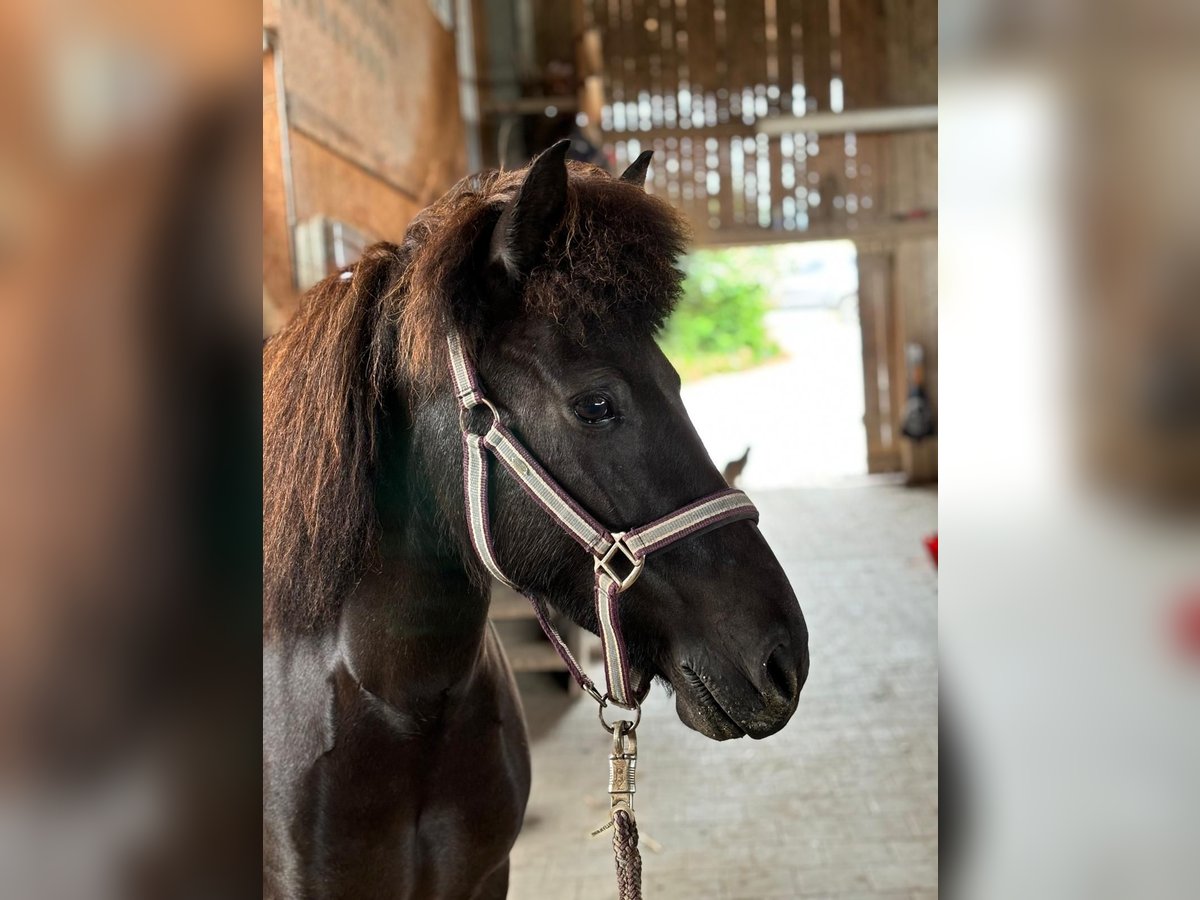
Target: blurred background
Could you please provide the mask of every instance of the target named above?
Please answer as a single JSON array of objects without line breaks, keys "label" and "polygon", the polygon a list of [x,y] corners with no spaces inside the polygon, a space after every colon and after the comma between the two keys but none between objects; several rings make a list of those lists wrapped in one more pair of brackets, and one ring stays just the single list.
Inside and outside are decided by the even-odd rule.
[{"label": "blurred background", "polygon": [[[684,727],[660,687],[646,704],[641,740],[639,825],[647,840],[646,895],[664,898],[829,895],[932,897],[937,893],[937,681],[935,568],[925,543],[936,532],[938,359],[937,316],[937,5],[931,0],[573,0],[400,0],[386,6],[347,0],[280,0],[264,10],[264,320],[268,333],[289,318],[306,287],[353,260],[372,240],[398,240],[411,217],[465,174],[486,167],[516,168],[564,137],[571,140],[570,156],[619,173],[644,150],[655,151],[646,187],[684,212],[696,236],[681,302],[660,340],[684,379],[683,399],[716,464],[762,509],[762,527],[796,588],[813,634],[814,667],[792,726],[765,742],[716,745]],[[519,677],[532,735],[534,785],[526,824],[513,856],[511,897],[606,898],[612,891],[609,854],[588,833],[603,818],[605,746],[597,737],[592,704],[571,691],[561,661],[539,630],[526,600],[497,587],[491,613]],[[561,623],[579,657],[598,670],[598,640]]]},{"label": "blurred background", "polygon": [[[0,894],[22,897],[233,897],[259,892],[259,349],[315,279],[377,238],[397,239],[414,213],[473,168],[518,165],[558,137],[571,136],[577,155],[616,170],[641,149],[656,149],[649,187],[686,211],[698,236],[685,299],[663,342],[686,378],[685,398],[718,464],[752,493],[812,626],[813,670],[794,723],[766,743],[707,744],[651,700],[639,800],[649,897],[1192,897],[1200,880],[1200,535],[1195,514],[1200,474],[1199,31],[1195,4],[1159,0],[927,3],[911,0],[805,2],[267,2],[262,10],[229,0],[81,2],[0,6],[0,667]],[[511,647],[525,645],[536,778],[527,828],[514,854],[513,897],[588,897],[611,877],[605,845],[585,838],[602,817],[603,749],[571,700],[518,617],[506,623]],[[952,549],[937,576],[923,542],[937,527]],[[779,442],[780,407],[804,429]]]},{"label": "blurred background", "polygon": [[1162,2],[1085,4],[942,4],[939,100],[940,204],[940,530],[949,548],[940,575],[942,886],[955,897],[1188,897],[1200,882],[1200,691],[1200,531],[1196,514],[1200,476],[1200,232],[1198,228],[1200,107],[1184,100],[1200,87],[1196,4]]}]

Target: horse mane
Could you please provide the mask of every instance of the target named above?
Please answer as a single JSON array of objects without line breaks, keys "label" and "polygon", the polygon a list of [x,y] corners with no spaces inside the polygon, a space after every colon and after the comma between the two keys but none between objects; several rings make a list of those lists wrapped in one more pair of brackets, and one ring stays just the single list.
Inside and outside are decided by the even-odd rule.
[{"label": "horse mane", "polygon": [[[295,318],[264,347],[263,471],[264,483],[263,628],[269,633],[308,633],[335,622],[341,602],[366,569],[377,530],[374,483],[382,405],[397,390],[414,401],[446,383],[446,329],[457,326],[469,347],[479,347],[488,325],[485,269],[491,232],[506,203],[516,196],[526,171],[490,172],[463,180],[411,222],[402,245],[378,243],[348,270],[325,279],[307,293]],[[656,330],[671,312],[683,279],[675,263],[690,237],[683,219],[665,202],[592,166],[569,162],[568,196],[563,220],[548,239],[544,258],[521,283],[521,315],[547,317],[582,340],[590,329]]]}]

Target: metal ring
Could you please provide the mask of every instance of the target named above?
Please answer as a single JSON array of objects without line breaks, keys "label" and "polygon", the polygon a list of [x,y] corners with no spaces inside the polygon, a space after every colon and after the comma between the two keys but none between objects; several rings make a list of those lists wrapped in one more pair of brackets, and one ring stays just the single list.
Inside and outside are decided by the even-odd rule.
[{"label": "metal ring", "polygon": [[[634,732],[640,723],[642,713],[640,704],[636,704],[632,707],[625,707],[613,700],[611,696],[606,695],[605,702],[598,708],[598,716],[602,725],[610,734],[614,733],[617,726],[615,721],[612,725],[604,718],[604,711],[610,701],[615,708],[627,711],[631,711],[635,713],[635,717],[629,727],[628,732],[630,735]],[[617,722],[631,722],[627,719],[618,719]]]},{"label": "metal ring", "polygon": [[[471,411],[481,405],[487,408],[491,413],[493,418],[487,429],[485,429],[484,434],[494,426],[499,424],[501,420],[500,414],[496,407],[485,397],[480,396],[478,403],[470,407],[460,405],[459,412],[460,429],[464,434],[473,433],[469,431],[467,418]],[[484,435],[477,435],[476,436],[481,437]]]}]

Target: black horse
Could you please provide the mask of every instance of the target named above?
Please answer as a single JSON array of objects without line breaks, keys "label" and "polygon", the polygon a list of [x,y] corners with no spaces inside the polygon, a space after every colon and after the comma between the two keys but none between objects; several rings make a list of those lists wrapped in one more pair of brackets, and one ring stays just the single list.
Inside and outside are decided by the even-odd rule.
[{"label": "black horse", "polygon": [[[648,153],[618,180],[591,166],[565,162],[562,143],[523,170],[468,178],[414,220],[401,245],[377,244],[352,269],[315,287],[293,323],[267,345],[264,360],[264,894],[270,897],[491,898],[506,895],[509,851],[520,829],[529,789],[529,754],[518,695],[498,641],[488,624],[488,581],[467,540],[458,414],[446,363],[445,334],[456,327],[504,421],[558,481],[610,530],[642,524],[725,487],[681,404],[678,377],[653,339],[678,296],[686,228],[672,208],[642,190]],[[679,718],[709,738],[765,737],[782,728],[794,711],[808,670],[807,628],[787,579],[756,525],[745,520],[679,543],[657,555],[619,606],[633,677],[641,689],[657,676],[673,685]],[[492,480],[492,524],[498,558],[506,574],[585,628],[596,631],[590,559],[511,480],[498,473]]]}]

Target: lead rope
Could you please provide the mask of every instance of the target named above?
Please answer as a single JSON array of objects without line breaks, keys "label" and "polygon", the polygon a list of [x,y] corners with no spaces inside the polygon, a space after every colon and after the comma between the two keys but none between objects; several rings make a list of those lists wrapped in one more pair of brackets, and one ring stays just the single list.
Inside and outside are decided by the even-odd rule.
[{"label": "lead rope", "polygon": [[638,832],[636,822],[632,814],[622,810],[614,814],[614,829],[613,844],[615,854],[619,900],[642,900],[641,880],[642,876],[642,862],[638,844]]},{"label": "lead rope", "polygon": [[637,747],[635,734],[636,722],[620,720],[612,726],[613,746],[609,759],[610,821],[592,833],[596,836],[611,827],[618,888],[618,900],[642,900],[641,880],[642,876],[642,859],[638,848],[639,836],[633,809],[633,795],[636,791],[636,777]]}]

